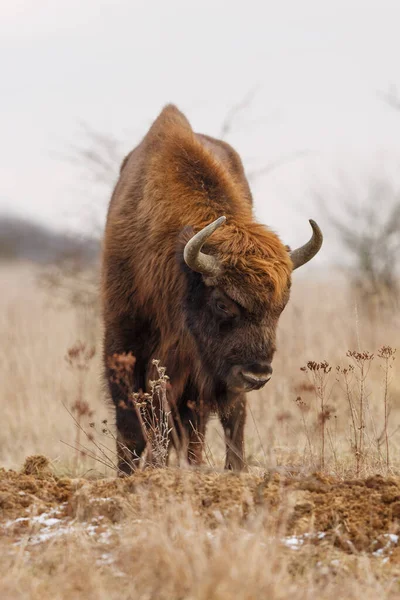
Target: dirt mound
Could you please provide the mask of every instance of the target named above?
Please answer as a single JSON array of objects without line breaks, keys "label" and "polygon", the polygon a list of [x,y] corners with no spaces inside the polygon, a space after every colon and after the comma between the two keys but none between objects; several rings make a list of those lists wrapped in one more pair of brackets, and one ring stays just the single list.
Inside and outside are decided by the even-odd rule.
[{"label": "dirt mound", "polygon": [[57,515],[57,519],[62,519],[88,522],[101,518],[103,522],[117,523],[127,519],[139,519],[167,509],[177,511],[181,505],[190,506],[195,515],[199,516],[211,530],[223,522],[232,520],[242,525],[257,518],[262,526],[272,527],[288,536],[310,536],[330,543],[347,552],[360,551],[376,552],[386,547],[389,538],[396,546],[400,532],[400,479],[376,476],[363,480],[342,481],[318,474],[307,477],[288,479],[279,474],[235,474],[227,472],[170,469],[141,471],[129,478],[96,480],[60,478],[51,473],[47,459],[43,457],[29,457],[21,472],[0,470],[0,524],[12,537],[34,515],[39,526],[41,522],[38,515]]},{"label": "dirt mound", "polygon": [[0,514],[3,519],[16,518],[26,516],[28,509],[32,509],[36,512],[42,512],[47,509],[51,509],[68,501],[79,485],[79,481],[75,485],[74,480],[66,478],[58,478],[53,475],[49,467],[49,462],[47,458],[40,456],[33,456],[27,458],[21,472],[0,468]]}]

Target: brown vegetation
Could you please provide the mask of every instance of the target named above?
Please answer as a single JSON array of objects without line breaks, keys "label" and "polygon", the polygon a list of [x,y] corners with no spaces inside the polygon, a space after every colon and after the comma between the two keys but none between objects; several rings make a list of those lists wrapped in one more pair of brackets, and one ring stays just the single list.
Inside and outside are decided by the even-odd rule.
[{"label": "brown vegetation", "polygon": [[[4,400],[0,445],[0,464],[15,471],[0,471],[1,582],[0,595],[7,598],[131,598],[225,600],[229,598],[333,598],[397,598],[399,576],[400,468],[397,424],[400,406],[400,382],[396,355],[389,349],[399,345],[397,315],[388,322],[370,322],[358,317],[342,283],[332,274],[330,280],[296,281],[292,299],[280,324],[274,377],[264,391],[250,394],[247,429],[249,474],[223,473],[224,441],[218,420],[210,421],[206,438],[207,465],[200,470],[165,468],[137,472],[133,478],[115,478],[115,432],[101,387],[99,358],[101,327],[88,320],[97,351],[93,356],[91,343],[76,344],[82,336],[80,307],[74,305],[60,311],[35,284],[36,274],[23,266],[1,269],[7,292],[0,297],[1,366],[0,393]],[[322,466],[322,425],[324,429],[324,470]],[[80,420],[80,439],[75,421]]]}]

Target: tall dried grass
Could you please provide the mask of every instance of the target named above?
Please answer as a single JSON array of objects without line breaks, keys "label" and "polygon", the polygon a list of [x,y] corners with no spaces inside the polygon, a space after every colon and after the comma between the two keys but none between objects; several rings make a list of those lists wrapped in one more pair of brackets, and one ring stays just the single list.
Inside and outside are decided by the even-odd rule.
[{"label": "tall dried grass", "polygon": [[[399,434],[396,428],[400,409],[400,365],[375,356],[369,365],[366,381],[361,382],[353,357],[347,355],[349,351],[377,353],[382,346],[400,346],[400,316],[386,320],[363,318],[339,277],[332,274],[331,278],[295,279],[291,300],[280,321],[277,353],[274,363],[274,376],[264,390],[250,395],[246,437],[247,459],[250,466],[288,466],[292,468],[324,468],[339,475],[357,470],[356,456],[360,456],[359,443],[365,444],[357,473],[361,474],[386,468],[399,470]],[[0,393],[2,399],[3,426],[0,430],[0,462],[3,466],[17,468],[30,453],[44,453],[61,469],[72,469],[76,460],[76,452],[71,448],[76,442],[76,425],[64,407],[73,412],[77,402],[86,402],[90,417],[82,415],[82,425],[87,428],[90,420],[97,425],[92,431],[111,460],[115,452],[115,441],[112,434],[112,413],[104,397],[101,367],[101,325],[84,307],[61,307],[36,285],[36,268],[23,265],[11,268],[3,265],[0,270],[5,292],[0,297],[0,362],[1,366]],[[208,429],[206,453],[209,465],[220,469],[223,463],[224,441],[217,418],[213,418]],[[97,349],[82,368],[67,353],[82,337],[83,320]],[[327,361],[333,369],[326,376],[321,406],[321,387],[300,368],[313,362]],[[87,456],[81,455],[80,472],[90,469],[111,472]],[[358,416],[348,403],[359,401],[361,392],[365,404]],[[351,382],[344,374],[349,365],[356,368]],[[321,418],[325,446],[321,459]],[[85,347],[87,353],[92,346],[88,343]],[[107,428],[100,427],[107,420]]]},{"label": "tall dried grass", "polygon": [[[107,552],[84,528],[40,545],[12,547],[4,538],[0,543],[1,598],[157,599],[214,600],[269,598],[369,599],[398,597],[397,568],[371,556],[338,554],[336,548],[307,545],[298,553],[283,546],[276,531],[254,519],[242,527],[215,515],[218,524],[212,531],[187,504],[174,502],[143,514],[144,519],[127,519],[108,537]],[[398,423],[400,406],[400,372],[384,348],[368,364],[368,373],[357,371],[357,352],[377,352],[378,348],[399,346],[400,330],[398,316],[386,322],[377,315],[372,319],[362,318],[339,277],[294,281],[292,299],[280,322],[278,351],[274,364],[274,377],[265,390],[250,396],[246,439],[249,470],[274,466],[289,472],[322,468],[339,476],[399,470]],[[110,412],[104,398],[100,367],[101,325],[82,307],[59,307],[35,284],[36,270],[26,265],[0,267],[3,292],[0,296],[0,397],[2,401],[2,425],[0,429],[0,465],[18,469],[28,454],[48,455],[57,473],[114,475],[115,439]],[[210,423],[206,441],[207,459],[210,466],[219,470],[223,466],[224,444],[221,429],[216,418]],[[94,339],[96,352],[90,350]]]},{"label": "tall dried grass", "polygon": [[322,600],[337,598],[374,600],[378,598],[383,600],[397,597],[398,587],[387,568],[378,559],[352,555],[340,556],[337,550],[309,545],[301,551],[290,550],[256,522],[244,528],[234,524],[222,524],[211,532],[185,503],[151,515],[142,520],[133,520],[120,529],[115,529],[107,544],[96,542],[82,528],[47,545],[22,548],[17,559],[6,551],[5,543],[0,542],[0,569],[3,574],[0,589],[3,598],[41,600],[45,599],[126,600],[226,600],[230,599],[251,600],[266,598],[273,600],[318,598]]}]

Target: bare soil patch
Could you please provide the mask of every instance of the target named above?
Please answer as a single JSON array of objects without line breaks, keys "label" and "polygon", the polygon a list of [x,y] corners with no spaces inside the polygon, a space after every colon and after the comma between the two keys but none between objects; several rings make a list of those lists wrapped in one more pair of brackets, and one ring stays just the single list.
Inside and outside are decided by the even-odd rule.
[{"label": "bare soil patch", "polygon": [[317,543],[322,540],[348,553],[357,552],[376,553],[390,545],[391,551],[397,547],[400,530],[400,478],[385,478],[379,475],[362,480],[340,480],[315,473],[307,477],[287,477],[277,473],[253,474],[238,474],[214,471],[169,469],[140,471],[131,477],[93,480],[58,477],[53,474],[45,457],[35,456],[27,458],[21,472],[0,469],[0,524],[4,534],[15,542],[35,526],[35,532],[48,525],[47,520],[55,514],[60,525],[73,522],[92,522],[101,519],[104,526],[142,518],[167,510],[173,510],[183,504],[189,505],[196,516],[212,531],[222,522],[233,522],[240,526],[258,519],[261,526],[272,523],[275,531],[283,536],[305,536]]}]

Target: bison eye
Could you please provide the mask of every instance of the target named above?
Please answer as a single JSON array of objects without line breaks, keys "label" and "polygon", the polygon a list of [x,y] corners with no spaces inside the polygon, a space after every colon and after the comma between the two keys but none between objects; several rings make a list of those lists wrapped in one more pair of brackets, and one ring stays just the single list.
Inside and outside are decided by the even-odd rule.
[{"label": "bison eye", "polygon": [[220,301],[216,303],[217,309],[223,313],[229,315],[231,314],[227,306],[222,302]]}]

